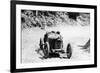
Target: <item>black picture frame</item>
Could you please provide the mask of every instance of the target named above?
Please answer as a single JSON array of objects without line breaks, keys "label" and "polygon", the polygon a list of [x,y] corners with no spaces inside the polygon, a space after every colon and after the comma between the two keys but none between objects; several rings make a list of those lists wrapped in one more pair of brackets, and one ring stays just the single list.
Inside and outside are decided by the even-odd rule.
[{"label": "black picture frame", "polygon": [[[10,64],[11,64],[10,68],[11,70],[9,71],[14,72],[24,72],[35,71],[39,71],[52,70],[56,70],[69,69],[73,69],[86,68],[97,67],[97,6],[93,5],[83,5],[79,4],[81,5],[77,4],[69,4],[55,3],[41,2],[26,1],[11,1],[11,7],[10,5],[11,15],[10,13],[11,17],[10,21],[11,19],[10,23],[11,21],[10,30],[10,48],[11,46],[10,54],[11,52],[10,57],[11,57],[10,61],[11,59]],[[17,69],[16,68],[16,5],[19,5],[17,4],[22,5],[33,5],[42,6],[46,6],[61,7],[65,7],[78,8],[93,9],[94,9],[94,49],[95,47],[94,52],[94,64],[85,65],[81,65],[69,66],[64,66],[50,67],[32,68]]]}]

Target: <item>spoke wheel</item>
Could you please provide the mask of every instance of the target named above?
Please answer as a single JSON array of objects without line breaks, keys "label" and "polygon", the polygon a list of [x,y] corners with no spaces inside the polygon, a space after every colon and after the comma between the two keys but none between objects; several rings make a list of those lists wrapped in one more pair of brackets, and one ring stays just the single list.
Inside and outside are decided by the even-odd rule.
[{"label": "spoke wheel", "polygon": [[70,44],[68,44],[66,50],[67,58],[70,59],[72,55],[72,49]]}]

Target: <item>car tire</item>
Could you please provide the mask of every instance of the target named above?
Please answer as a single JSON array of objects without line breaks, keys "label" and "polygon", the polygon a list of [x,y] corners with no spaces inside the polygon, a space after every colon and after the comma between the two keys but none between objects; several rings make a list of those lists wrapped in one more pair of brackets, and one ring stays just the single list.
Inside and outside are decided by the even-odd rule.
[{"label": "car tire", "polygon": [[43,49],[44,57],[47,58],[49,57],[49,44],[50,43],[46,42]]},{"label": "car tire", "polygon": [[40,45],[39,43],[40,46],[41,51],[43,48],[43,41],[41,37],[40,40]]},{"label": "car tire", "polygon": [[66,50],[67,58],[70,59],[72,55],[72,49],[70,44],[70,42],[67,46]]}]

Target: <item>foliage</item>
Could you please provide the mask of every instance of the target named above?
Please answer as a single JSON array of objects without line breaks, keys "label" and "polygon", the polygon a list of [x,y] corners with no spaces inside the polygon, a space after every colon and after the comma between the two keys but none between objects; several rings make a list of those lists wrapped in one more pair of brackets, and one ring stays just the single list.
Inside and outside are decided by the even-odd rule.
[{"label": "foliage", "polygon": [[90,16],[89,13],[79,13],[71,12],[57,11],[46,11],[32,10],[21,10],[21,18],[22,30],[24,28],[39,27],[42,29],[45,29],[47,27],[51,27],[59,25],[83,25],[81,26],[89,25]]}]

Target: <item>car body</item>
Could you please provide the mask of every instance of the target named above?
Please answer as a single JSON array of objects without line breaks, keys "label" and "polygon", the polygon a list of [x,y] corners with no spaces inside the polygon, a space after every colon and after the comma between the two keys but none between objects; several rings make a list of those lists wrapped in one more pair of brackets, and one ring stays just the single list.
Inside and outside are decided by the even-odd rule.
[{"label": "car body", "polygon": [[[44,56],[44,57],[48,58],[52,56],[58,55],[58,57],[62,57],[59,55],[63,54],[67,54],[66,56],[68,59],[67,55],[68,55],[68,51],[67,51],[64,50],[63,45],[63,38],[58,30],[57,32],[54,31],[50,31],[52,32],[46,32],[46,34],[44,34],[44,38],[42,38],[44,39],[40,38],[40,49],[43,50]],[[69,45],[66,49],[67,50],[68,50],[69,46],[70,47],[70,51],[71,49],[70,43]],[[69,57],[71,57],[71,53],[72,53],[71,50],[69,56],[70,55]]]}]

